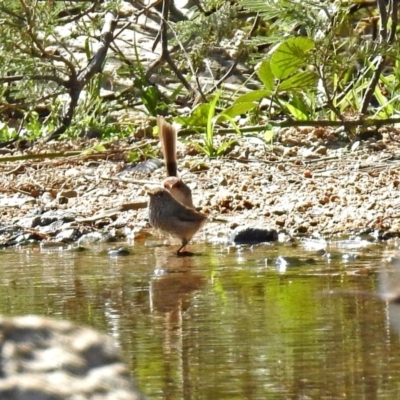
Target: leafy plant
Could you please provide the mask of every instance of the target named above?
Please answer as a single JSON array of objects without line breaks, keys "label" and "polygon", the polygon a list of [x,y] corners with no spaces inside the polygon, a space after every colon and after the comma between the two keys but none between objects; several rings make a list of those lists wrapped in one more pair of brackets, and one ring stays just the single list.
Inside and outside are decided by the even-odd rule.
[{"label": "leafy plant", "polygon": [[311,38],[298,37],[288,39],[277,46],[271,52],[271,57],[267,60],[262,61],[257,68],[257,74],[265,88],[261,90],[255,90],[238,97],[234,102],[232,108],[242,105],[246,105],[249,110],[258,106],[259,102],[263,99],[269,99],[269,112],[272,113],[272,109],[275,108],[294,119],[305,120],[313,116],[315,107],[312,94],[317,90],[318,75],[312,69],[310,63],[310,54],[316,45]]},{"label": "leafy plant", "polygon": [[135,150],[130,152],[128,155],[128,159],[130,162],[134,162],[143,161],[149,159],[158,157],[157,156],[158,150],[153,146],[149,144],[145,144],[144,146],[138,146]]},{"label": "leafy plant", "polygon": [[6,123],[2,122],[0,122],[0,141],[3,142],[7,142],[15,138],[17,134],[15,130],[15,129],[8,127]]},{"label": "leafy plant", "polygon": [[[269,99],[268,114],[270,118],[285,116],[297,120],[303,120],[323,118],[344,120],[350,115],[370,114],[384,118],[392,117],[396,111],[400,93],[395,84],[396,67],[391,65],[398,57],[399,44],[396,39],[397,8],[388,3],[378,2],[375,10],[361,6],[357,7],[347,2],[319,2],[308,0],[301,2],[265,0],[241,0],[241,5],[247,9],[258,13],[264,24],[264,33],[248,40],[248,45],[268,47],[268,53],[256,52],[252,57],[259,62],[258,77],[265,87],[263,91],[254,91],[236,99],[235,103],[249,100],[259,102],[263,99]],[[378,31],[377,19],[370,16],[379,16],[380,27]]]},{"label": "leafy plant", "polygon": [[243,103],[229,107],[218,113],[217,112],[217,105],[222,92],[218,91],[210,103],[202,104],[195,108],[191,115],[188,117],[178,117],[177,121],[182,124],[196,128],[204,127],[205,129],[204,140],[200,143],[193,143],[197,148],[209,157],[215,157],[223,155],[237,140],[226,140],[217,146],[215,138],[215,132],[217,124],[226,120],[233,126],[238,135],[242,135],[238,127],[233,118],[236,116],[244,113],[255,107],[255,104],[251,103]]}]

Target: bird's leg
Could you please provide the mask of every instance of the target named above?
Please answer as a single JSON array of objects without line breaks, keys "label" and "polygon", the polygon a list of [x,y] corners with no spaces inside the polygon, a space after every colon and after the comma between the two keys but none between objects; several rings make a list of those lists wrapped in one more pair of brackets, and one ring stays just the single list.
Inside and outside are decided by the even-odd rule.
[{"label": "bird's leg", "polygon": [[186,244],[187,245],[189,241],[185,239],[182,240],[182,244],[181,246],[177,251],[177,255],[183,254],[181,252],[181,250],[185,248]]}]

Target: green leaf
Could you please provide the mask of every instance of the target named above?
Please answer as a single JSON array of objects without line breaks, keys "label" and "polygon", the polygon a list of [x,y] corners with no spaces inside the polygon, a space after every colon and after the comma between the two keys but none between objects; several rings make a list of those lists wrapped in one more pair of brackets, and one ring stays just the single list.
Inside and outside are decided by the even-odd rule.
[{"label": "green leaf", "polygon": [[284,42],[276,48],[271,58],[271,69],[275,77],[279,79],[284,79],[300,68],[302,66],[306,65],[307,61],[307,53],[315,47],[315,43],[311,38],[305,37],[298,37],[294,38],[291,38]]},{"label": "green leaf", "polygon": [[223,113],[219,115],[218,120],[222,120],[225,119],[229,121],[235,130],[237,134],[241,136],[242,134],[238,126],[235,122],[233,118]]},{"label": "green leaf", "polygon": [[300,72],[281,82],[278,87],[277,91],[297,91],[300,89],[306,89],[315,88],[318,80],[318,76],[314,72],[308,71],[303,71],[305,72]]},{"label": "green leaf", "polygon": [[292,104],[288,102],[284,104],[286,105],[285,106],[292,116],[297,120],[305,120],[307,119],[307,115],[303,113],[300,109],[296,107]]},{"label": "green leaf", "polygon": [[271,95],[271,91],[269,90],[255,90],[240,96],[235,100],[234,104],[252,102],[257,102],[264,98],[265,98]]},{"label": "green leaf", "polygon": [[90,62],[91,57],[90,44],[89,38],[87,38],[84,43],[85,54],[88,62],[89,60]]},{"label": "green leaf", "polygon": [[257,74],[259,78],[262,82],[267,90],[272,91],[274,87],[274,75],[271,68],[271,64],[269,60],[264,60],[261,64],[257,71]]},{"label": "green leaf", "polygon": [[[239,102],[241,103],[234,104],[230,107],[226,109],[221,113],[221,117],[228,116],[232,118],[239,115],[244,114],[249,111],[257,107],[257,103],[253,102]],[[218,120],[221,121],[220,117]]]},{"label": "green leaf", "polygon": [[209,109],[207,121],[206,134],[206,146],[210,147],[214,149],[213,139],[214,135],[214,128],[216,121],[217,123],[218,116],[215,116],[215,111],[217,104],[218,101],[222,91],[218,91],[213,99],[210,104]]},{"label": "green leaf", "polygon": [[274,131],[272,130],[267,130],[266,132],[265,130],[264,136],[264,140],[267,142],[272,142],[274,135]]},{"label": "green leaf", "polygon": [[210,149],[204,146],[203,146],[196,142],[192,142],[191,144],[200,151],[209,157],[212,157],[214,154],[214,148]]},{"label": "green leaf", "polygon": [[156,113],[156,109],[159,97],[157,89],[153,86],[144,86],[142,89],[142,99],[143,103],[147,110],[151,115],[155,115]]},{"label": "green leaf", "polygon": [[102,144],[98,144],[94,146],[93,145],[92,150],[93,150],[97,152],[105,152],[107,150],[105,146]]},{"label": "green leaf", "polygon": [[229,140],[231,141],[227,141],[223,142],[218,148],[216,154],[218,155],[216,156],[224,155],[227,151],[233,144],[237,144],[237,141],[235,140]]},{"label": "green leaf", "polygon": [[190,116],[186,117],[178,117],[174,120],[179,123],[186,126],[195,127],[206,127],[207,125],[208,117],[210,106],[210,104],[201,104],[196,107],[195,107]]}]

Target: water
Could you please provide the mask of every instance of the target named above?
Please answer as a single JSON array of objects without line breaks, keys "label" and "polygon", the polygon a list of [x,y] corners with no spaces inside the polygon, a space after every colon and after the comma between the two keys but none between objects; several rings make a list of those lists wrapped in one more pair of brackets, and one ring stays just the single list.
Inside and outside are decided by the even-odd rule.
[{"label": "water", "polygon": [[[279,245],[229,250],[219,245],[192,245],[191,250],[202,254],[189,258],[177,258],[173,253],[173,247],[146,247],[142,245],[131,246],[132,255],[111,259],[104,250],[112,246],[105,245],[82,252],[73,252],[57,248],[50,249],[26,248],[1,252],[2,266],[0,273],[0,313],[7,315],[38,314],[71,320],[96,328],[113,336],[141,389],[151,399],[345,399],[395,399],[400,397],[400,337],[395,325],[400,315],[395,304],[390,304],[376,296],[383,269],[382,259],[389,253],[376,246],[358,248],[330,246],[331,259],[321,255],[314,249]],[[400,280],[397,276],[386,278],[392,284]],[[280,257],[281,261],[278,270],[275,264]]]}]

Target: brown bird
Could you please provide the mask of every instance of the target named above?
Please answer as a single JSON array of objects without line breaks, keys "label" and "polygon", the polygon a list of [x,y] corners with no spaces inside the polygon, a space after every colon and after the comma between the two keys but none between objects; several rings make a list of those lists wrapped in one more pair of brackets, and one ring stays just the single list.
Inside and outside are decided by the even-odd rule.
[{"label": "brown bird", "polygon": [[177,251],[178,256],[182,254],[182,249],[186,246],[197,231],[203,226],[207,219],[206,215],[184,205],[176,200],[169,191],[163,188],[157,188],[149,191],[150,200],[149,203],[149,220],[151,225],[156,229],[168,234],[181,240],[182,245]]},{"label": "brown bird", "polygon": [[168,190],[177,201],[190,208],[194,208],[191,190],[182,179],[178,177],[177,162],[176,150],[177,134],[176,130],[168,123],[165,120],[162,116],[157,116],[157,122],[159,130],[159,134],[163,152],[166,169],[167,177],[162,184],[164,188]]}]

